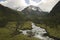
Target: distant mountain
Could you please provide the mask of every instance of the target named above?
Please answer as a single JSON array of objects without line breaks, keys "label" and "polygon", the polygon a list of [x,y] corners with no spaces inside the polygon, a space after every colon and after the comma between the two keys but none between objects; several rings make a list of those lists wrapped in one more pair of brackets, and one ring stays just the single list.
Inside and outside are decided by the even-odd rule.
[{"label": "distant mountain", "polygon": [[45,17],[48,13],[49,12],[44,12],[38,7],[31,5],[27,7],[23,10],[22,9],[22,13],[24,13],[24,14],[28,21],[29,20],[33,21],[39,23],[40,23],[40,19],[41,21],[42,17]]},{"label": "distant mountain", "polygon": [[40,17],[43,16],[48,12],[44,12],[38,7],[30,5],[30,6],[27,7],[23,10],[22,11],[26,16],[27,14],[27,17],[35,16],[39,17],[38,16]]},{"label": "distant mountain", "polygon": [[37,14],[38,15],[42,13],[42,10],[38,7],[36,7],[31,5],[29,6],[23,10],[21,11],[25,14],[28,15],[35,14],[33,15]]}]

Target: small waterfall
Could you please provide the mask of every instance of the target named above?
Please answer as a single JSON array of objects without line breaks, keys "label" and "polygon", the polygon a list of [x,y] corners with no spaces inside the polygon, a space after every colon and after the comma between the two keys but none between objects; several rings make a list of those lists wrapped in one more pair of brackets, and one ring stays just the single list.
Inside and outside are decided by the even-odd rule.
[{"label": "small waterfall", "polygon": [[[55,40],[47,36],[42,36],[47,33],[45,29],[38,27],[33,23],[32,24],[32,29],[30,30],[19,30],[22,31],[22,34],[26,35],[30,34],[31,36],[33,34],[33,37],[40,38],[38,39],[45,40]],[[28,33],[31,32],[32,34]]]}]

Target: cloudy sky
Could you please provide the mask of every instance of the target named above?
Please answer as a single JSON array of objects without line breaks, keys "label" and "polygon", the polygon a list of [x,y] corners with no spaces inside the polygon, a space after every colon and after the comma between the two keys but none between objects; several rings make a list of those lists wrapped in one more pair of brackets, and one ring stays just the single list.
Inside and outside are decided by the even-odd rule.
[{"label": "cloudy sky", "polygon": [[22,10],[26,7],[30,5],[38,6],[39,7],[44,11],[50,12],[51,10],[54,6],[55,4],[56,6],[56,3],[60,0],[0,0],[0,4],[2,4],[3,5],[14,9],[19,8],[19,10]]}]

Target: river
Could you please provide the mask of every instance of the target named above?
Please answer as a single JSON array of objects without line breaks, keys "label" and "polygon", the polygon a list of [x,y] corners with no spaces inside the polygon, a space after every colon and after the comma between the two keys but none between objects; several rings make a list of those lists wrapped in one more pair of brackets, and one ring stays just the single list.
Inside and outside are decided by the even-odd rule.
[{"label": "river", "polygon": [[39,38],[41,40],[54,40],[54,39],[49,37],[49,36],[46,35],[45,37],[44,34],[47,34],[46,30],[37,26],[33,23],[32,24],[32,29],[30,30],[19,30],[22,31],[22,34],[27,35],[29,35],[33,37]]}]

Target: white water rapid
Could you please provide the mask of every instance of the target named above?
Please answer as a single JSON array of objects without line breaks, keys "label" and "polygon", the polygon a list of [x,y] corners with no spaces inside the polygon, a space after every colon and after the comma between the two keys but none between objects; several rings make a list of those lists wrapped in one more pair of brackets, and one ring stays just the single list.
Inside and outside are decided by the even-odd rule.
[{"label": "white water rapid", "polygon": [[32,24],[32,30],[19,30],[23,32],[21,33],[25,35],[31,34],[27,32],[32,32],[33,35],[34,33],[33,37],[39,38],[41,40],[55,40],[51,38],[50,38],[47,36],[42,36],[46,33],[47,33],[45,29],[38,27],[33,23]]}]

